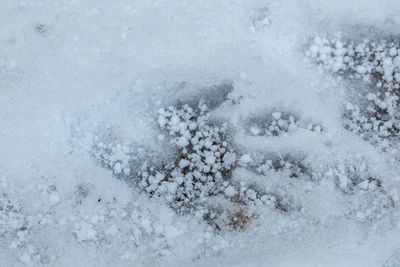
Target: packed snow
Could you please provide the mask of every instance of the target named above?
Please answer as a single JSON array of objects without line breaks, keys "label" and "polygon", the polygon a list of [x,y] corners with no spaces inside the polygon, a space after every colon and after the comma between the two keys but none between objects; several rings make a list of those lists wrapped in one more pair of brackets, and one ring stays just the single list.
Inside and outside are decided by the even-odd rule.
[{"label": "packed snow", "polygon": [[0,140],[2,151],[0,161],[0,266],[381,266],[400,267],[400,3],[395,0],[300,1],[254,0],[189,1],[175,0],[70,0],[43,0],[25,1],[3,0],[0,4]]}]

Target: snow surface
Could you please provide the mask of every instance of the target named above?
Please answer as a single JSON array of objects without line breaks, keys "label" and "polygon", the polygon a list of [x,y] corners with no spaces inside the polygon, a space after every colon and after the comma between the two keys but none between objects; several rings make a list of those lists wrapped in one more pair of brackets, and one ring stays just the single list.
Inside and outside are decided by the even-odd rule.
[{"label": "snow surface", "polygon": [[184,1],[180,0],[37,0],[27,1],[1,0],[0,8],[0,266],[400,266],[400,3],[396,0],[279,1],[259,0]]}]

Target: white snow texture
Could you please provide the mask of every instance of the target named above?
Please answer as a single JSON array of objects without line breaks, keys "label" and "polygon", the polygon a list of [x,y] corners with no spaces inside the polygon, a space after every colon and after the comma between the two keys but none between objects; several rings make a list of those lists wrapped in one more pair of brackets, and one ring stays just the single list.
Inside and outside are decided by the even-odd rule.
[{"label": "white snow texture", "polygon": [[0,215],[0,267],[23,266],[379,266],[400,267],[400,2],[396,0],[215,0],[1,0],[0,5]]}]

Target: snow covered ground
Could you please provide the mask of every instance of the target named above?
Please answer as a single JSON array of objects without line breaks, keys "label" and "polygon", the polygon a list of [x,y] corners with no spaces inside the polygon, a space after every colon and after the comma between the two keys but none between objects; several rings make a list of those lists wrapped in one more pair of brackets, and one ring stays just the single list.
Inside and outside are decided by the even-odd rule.
[{"label": "snow covered ground", "polygon": [[400,2],[396,0],[285,0],[224,0],[216,1],[194,0],[34,0],[28,1],[0,0],[0,207],[0,266],[362,266],[400,266]]}]

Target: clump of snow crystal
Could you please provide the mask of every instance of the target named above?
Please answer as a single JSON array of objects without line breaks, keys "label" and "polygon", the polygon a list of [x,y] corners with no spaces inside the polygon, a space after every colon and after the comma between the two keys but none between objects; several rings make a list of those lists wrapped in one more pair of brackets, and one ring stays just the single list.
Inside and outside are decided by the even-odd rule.
[{"label": "clump of snow crystal", "polygon": [[347,103],[344,115],[346,119],[345,124],[345,128],[358,134],[362,137],[375,143],[377,143],[383,139],[387,139],[397,141],[400,133],[399,97],[397,95],[387,92],[379,97],[372,93],[368,93],[363,99],[360,99],[358,104]]},{"label": "clump of snow crystal", "polygon": [[299,129],[304,129],[321,133],[322,129],[321,125],[316,124],[301,120],[294,115],[288,112],[282,112],[274,111],[269,114],[265,117],[259,117],[251,118],[246,124],[247,131],[254,136],[284,136],[293,133]]},{"label": "clump of snow crystal", "polygon": [[209,118],[208,107],[201,101],[195,109],[186,104],[181,108],[171,106],[166,109],[160,109],[158,112],[158,123],[160,127],[166,131],[170,138],[170,142],[179,148],[179,156],[175,162],[168,164],[162,169],[153,172],[145,167],[140,174],[138,183],[141,188],[150,194],[162,196],[177,210],[189,205],[193,204],[193,201],[200,200],[208,196],[221,193],[224,188],[223,184],[227,179],[232,169],[236,163],[237,156],[233,149],[227,136],[227,124],[217,125],[209,122]]},{"label": "clump of snow crystal", "polygon": [[277,156],[275,155],[267,156],[257,153],[253,153],[251,156],[245,155],[252,160],[242,161],[244,160],[239,161],[242,166],[246,166],[258,173],[264,175],[268,175],[272,173],[279,173],[280,175],[284,175],[291,178],[301,178],[312,179],[312,171],[311,167],[306,164],[304,157],[291,155],[283,155]]},{"label": "clump of snow crystal", "polygon": [[[365,139],[377,144],[383,148],[387,148],[391,143],[399,141],[400,127],[399,99],[400,91],[400,46],[399,41],[389,40],[382,40],[378,42],[367,40],[357,43],[350,41],[346,41],[336,38],[329,39],[316,37],[313,43],[307,52],[308,56],[324,69],[337,75],[353,81],[361,80],[362,84],[362,89],[355,94],[354,100],[346,104],[344,113],[345,121],[345,128],[358,134]],[[389,141],[383,141],[383,139],[389,139]]]},{"label": "clump of snow crystal", "polygon": [[114,140],[106,142],[98,141],[99,137],[96,136],[94,141],[95,143],[95,149],[93,153],[96,158],[104,165],[112,169],[115,175],[129,175],[131,172],[130,162],[131,158],[131,153],[132,153],[130,144],[121,143],[118,141]]},{"label": "clump of snow crystal", "polygon": [[400,71],[399,67],[400,61],[400,46],[398,41],[392,41],[382,40],[378,42],[367,40],[359,43],[355,43],[351,41],[346,41],[336,38],[329,39],[316,37],[313,43],[306,53],[325,69],[334,73],[340,74],[352,79],[361,79],[366,82],[374,84],[379,88],[396,89],[400,89]]}]

